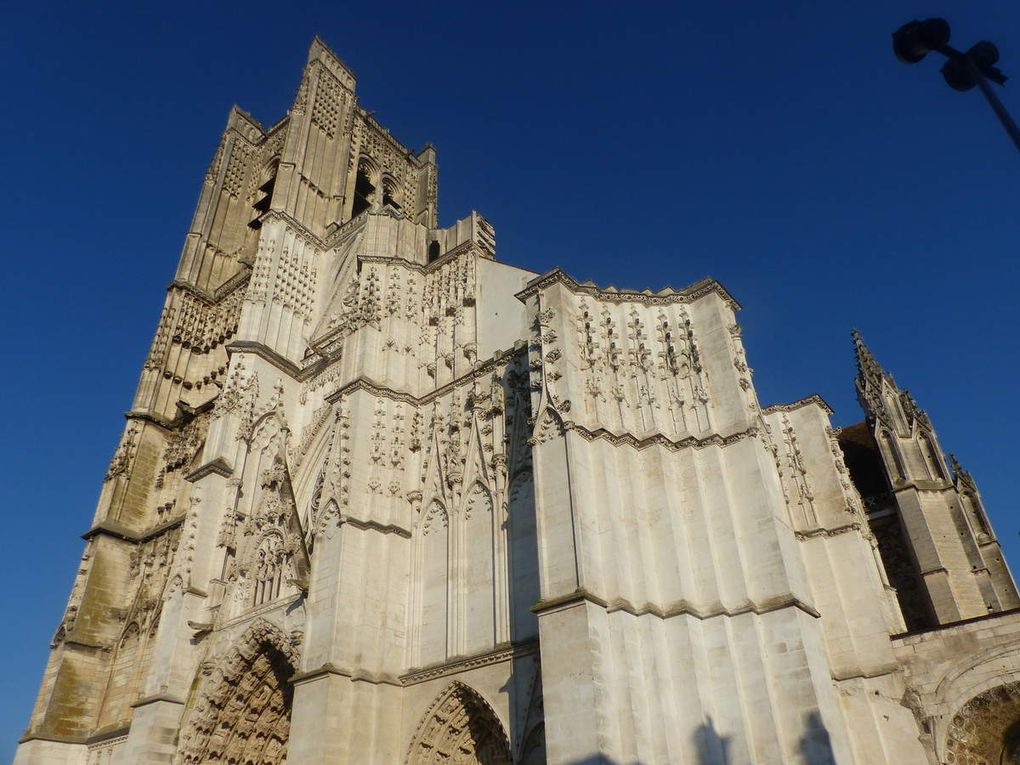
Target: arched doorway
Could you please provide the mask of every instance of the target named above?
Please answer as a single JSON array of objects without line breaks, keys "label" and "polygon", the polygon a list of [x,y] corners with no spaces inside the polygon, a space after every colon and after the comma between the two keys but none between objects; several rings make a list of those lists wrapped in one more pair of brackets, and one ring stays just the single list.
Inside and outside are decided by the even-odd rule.
[{"label": "arched doorway", "polygon": [[1020,765],[1020,681],[993,688],[973,698],[954,715],[947,734],[945,761],[948,765]]},{"label": "arched doorway", "polygon": [[293,646],[276,627],[263,620],[251,627],[206,679],[182,729],[179,751],[179,762],[189,765],[209,765],[215,763],[243,763],[247,765],[278,765],[285,762],[290,723],[292,692],[289,680],[297,663]]},{"label": "arched doorway", "polygon": [[462,683],[454,682],[441,693],[425,713],[412,740],[407,759],[407,765],[432,765],[436,763],[447,765],[510,765],[511,761],[508,741],[502,725],[493,710],[477,692]]}]

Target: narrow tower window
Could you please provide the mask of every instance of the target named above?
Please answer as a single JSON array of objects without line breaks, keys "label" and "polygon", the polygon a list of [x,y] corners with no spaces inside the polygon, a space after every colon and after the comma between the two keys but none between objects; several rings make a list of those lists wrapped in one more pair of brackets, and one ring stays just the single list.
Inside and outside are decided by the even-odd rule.
[{"label": "narrow tower window", "polygon": [[248,225],[253,229],[261,228],[263,216],[270,210],[279,163],[278,156],[268,163],[262,173],[261,182],[254,196],[253,209],[253,216]]},{"label": "narrow tower window", "polygon": [[397,200],[398,190],[396,182],[392,178],[386,177],[382,183],[383,193],[382,202],[383,206],[390,206],[396,209],[402,208]]},{"label": "narrow tower window", "polygon": [[367,162],[363,161],[359,163],[356,180],[354,198],[352,210],[352,217],[356,217],[370,208],[375,198],[376,186],[373,180],[373,175],[372,168]]}]

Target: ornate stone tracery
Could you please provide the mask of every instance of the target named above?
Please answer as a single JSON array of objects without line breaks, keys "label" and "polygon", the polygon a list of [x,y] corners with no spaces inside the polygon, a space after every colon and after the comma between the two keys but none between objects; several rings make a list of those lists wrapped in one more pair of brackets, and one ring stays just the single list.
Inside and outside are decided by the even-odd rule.
[{"label": "ornate stone tracery", "polygon": [[[959,765],[1020,760],[1016,686],[987,689],[1020,676],[1020,601],[972,478],[954,461],[948,464],[924,410],[881,369],[856,332],[860,396],[868,419],[838,438],[821,399],[761,408],[730,295],[714,280],[653,293],[578,283],[557,269],[542,276],[496,260],[494,230],[477,212],[444,229],[437,225],[435,149],[412,153],[356,104],[353,74],[316,39],[292,111],[267,131],[236,107],[208,176],[119,447],[114,456],[18,764],[117,761],[256,765],[286,762],[293,694],[297,695],[292,760],[338,763],[545,764],[547,731],[557,762],[618,757],[636,761],[785,761],[800,747],[805,762],[917,763],[939,746]],[[996,641],[1005,648],[973,675],[942,676]],[[292,686],[298,643],[307,626],[300,680]],[[691,742],[718,743],[699,758]]]},{"label": "ornate stone tracery", "polygon": [[477,692],[456,680],[442,692],[425,713],[408,750],[406,765],[423,765],[441,762],[453,765],[508,765],[512,762],[507,738],[502,725],[492,708]]},{"label": "ornate stone tracery", "polygon": [[297,664],[297,648],[277,627],[259,618],[202,681],[195,704],[188,712],[183,726],[178,753],[181,763],[198,765],[208,763],[244,763],[248,765],[278,765],[285,762],[290,723],[292,691],[288,681]]},{"label": "ornate stone tracery", "polygon": [[1020,760],[1020,737],[1017,733],[1020,722],[1020,682],[1014,682],[991,689],[978,695],[965,704],[952,718],[947,735],[945,758],[946,765],[1013,765]]}]

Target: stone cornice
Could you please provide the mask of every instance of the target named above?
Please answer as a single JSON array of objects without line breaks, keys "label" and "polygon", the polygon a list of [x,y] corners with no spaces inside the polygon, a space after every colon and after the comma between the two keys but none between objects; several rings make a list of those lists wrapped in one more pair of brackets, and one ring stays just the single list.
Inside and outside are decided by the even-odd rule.
[{"label": "stone cornice", "polygon": [[[365,377],[359,377],[343,386],[325,398],[328,403],[334,403],[358,391],[365,391],[371,395],[417,406],[427,405],[436,399],[449,393],[469,379],[485,377],[500,363],[511,360],[517,354],[523,352],[524,348],[517,348],[498,353],[463,376],[419,397],[405,391],[399,391],[380,385]],[[757,435],[759,427],[755,426],[727,435],[715,434],[702,438],[690,436],[675,441],[660,433],[639,437],[629,433],[615,434],[603,428],[592,429],[567,421],[565,429],[576,433],[587,441],[605,440],[614,445],[627,445],[639,450],[658,444],[672,451],[690,448],[700,449],[712,446],[726,446]]]},{"label": "stone cornice", "polygon": [[601,288],[591,282],[579,283],[559,268],[555,268],[529,282],[516,296],[522,302],[552,284],[562,284],[575,293],[588,295],[595,299],[614,303],[637,302],[653,305],[693,302],[700,298],[713,293],[718,295],[733,311],[740,310],[740,305],[717,280],[710,278],[703,279],[690,286],[680,290],[666,288],[654,293],[647,289],[642,291],[620,289],[613,287]]},{"label": "stone cornice", "polygon": [[106,730],[101,730],[93,734],[88,737],[86,743],[90,745],[100,744],[120,738],[126,739],[130,730],[130,726],[117,726]]},{"label": "stone cornice", "polygon": [[487,652],[467,657],[456,657],[442,664],[413,670],[399,677],[401,683],[406,686],[428,681],[440,677],[456,674],[479,667],[505,662],[517,658],[538,653],[540,644],[536,640],[514,644],[502,644]]},{"label": "stone cornice", "polygon": [[185,415],[180,413],[174,419],[170,419],[151,413],[132,410],[124,413],[125,418],[132,420],[138,420],[150,423],[167,430],[173,430],[180,426],[185,421]]},{"label": "stone cornice", "polygon": [[979,616],[926,628],[891,635],[890,640],[895,642],[900,641],[907,641],[914,643],[927,639],[928,635],[935,633],[967,627],[972,624],[999,619],[1020,621],[1020,607],[993,613],[980,615]]},{"label": "stone cornice", "polygon": [[485,377],[502,363],[511,361],[515,356],[525,351],[523,347],[516,347],[505,351],[496,351],[489,359],[477,364],[467,373],[448,383],[420,396],[404,391],[399,391],[379,384],[365,377],[356,378],[325,398],[326,402],[333,403],[359,390],[365,390],[373,395],[418,406],[430,403],[437,398],[444,396],[469,380]]},{"label": "stone cornice", "polygon": [[288,113],[264,130],[266,141],[278,132],[287,127],[290,121],[290,114]]},{"label": "stone cornice", "polygon": [[263,222],[278,221],[286,224],[297,234],[314,247],[320,250],[329,249],[325,240],[313,232],[289,214],[283,211],[275,209],[270,209],[261,218]]},{"label": "stone cornice", "polygon": [[232,467],[221,457],[217,458],[198,467],[184,476],[184,480],[194,483],[211,474],[215,474],[227,478],[231,477],[234,472]]},{"label": "stone cornice", "polygon": [[956,487],[950,479],[938,481],[919,479],[915,480],[909,479],[908,480],[896,481],[893,493],[898,494],[899,492],[912,489],[916,491],[944,491],[951,490],[956,491]]},{"label": "stone cornice", "polygon": [[309,69],[316,64],[320,65],[353,95],[356,84],[356,74],[343,60],[320,36],[316,35],[310,47],[308,61],[306,65]]},{"label": "stone cornice", "polygon": [[207,290],[182,279],[174,279],[167,287],[167,291],[180,290],[188,293],[209,305],[216,305],[239,288],[247,284],[251,274],[251,269],[243,264],[241,270],[213,290]]},{"label": "stone cornice", "polygon": [[486,256],[476,242],[468,240],[445,253],[439,258],[428,264],[421,264],[399,257],[375,255],[359,255],[358,258],[360,263],[378,263],[401,266],[420,274],[425,274],[437,271],[466,253],[472,253],[489,260],[493,259]]},{"label": "stone cornice", "polygon": [[247,126],[256,130],[260,135],[260,139],[265,137],[265,132],[260,121],[255,118],[252,114],[238,105],[233,104],[228,115],[228,126],[224,133],[235,132],[252,145],[256,145],[233,124],[233,119],[240,119],[247,123]]},{"label": "stone cornice", "polygon": [[689,436],[675,441],[660,433],[641,438],[629,433],[617,435],[603,428],[589,429],[583,426],[567,422],[564,430],[575,432],[587,441],[605,440],[614,445],[627,445],[639,450],[655,445],[662,446],[672,451],[690,448],[701,449],[710,446],[727,446],[747,438],[754,438],[757,434],[759,429],[755,426],[727,435],[714,434],[704,438]]},{"label": "stone cornice", "polygon": [[141,534],[138,532],[109,519],[102,519],[80,536],[87,541],[98,535],[104,535],[134,543],[141,541]]},{"label": "stone cornice", "polygon": [[767,406],[762,409],[762,413],[766,415],[778,412],[791,412],[804,407],[814,405],[820,408],[829,416],[833,415],[834,411],[819,394],[812,394],[790,403],[778,403]]},{"label": "stone cornice", "polygon": [[131,726],[118,726],[118,727],[89,735],[69,736],[54,734],[26,732],[22,737],[18,739],[18,743],[25,743],[33,740],[46,741],[55,743],[79,745],[96,745],[119,738],[126,738]]},{"label": "stone cornice", "polygon": [[105,535],[136,544],[151,540],[182,524],[186,514],[182,514],[173,519],[144,531],[137,531],[108,519],[101,520],[82,535],[83,539],[88,540],[99,535]]},{"label": "stone cornice", "polygon": [[405,158],[413,162],[416,167],[420,168],[422,163],[413,150],[410,149],[393,136],[388,129],[381,125],[369,112],[359,105],[357,109],[358,116],[362,118],[366,125],[371,128],[398,153],[403,154]]},{"label": "stone cornice", "polygon": [[141,698],[131,704],[131,708],[138,708],[152,703],[163,702],[181,705],[185,705],[185,700],[173,695],[165,693],[161,693]]},{"label": "stone cornice", "polygon": [[760,615],[788,608],[796,608],[815,618],[820,618],[819,612],[810,605],[791,595],[778,596],[759,602],[749,600],[730,608],[717,603],[704,607],[694,605],[682,600],[663,605],[650,603],[635,604],[624,598],[607,599],[582,588],[572,593],[540,601],[530,609],[537,614],[565,609],[586,602],[601,607],[609,613],[621,611],[637,617],[650,615],[664,620],[683,615],[689,615],[701,620],[723,616],[731,617],[751,613]]},{"label": "stone cornice", "polygon": [[852,523],[832,528],[825,528],[819,527],[803,531],[794,531],[795,537],[799,540],[803,540],[821,537],[829,538],[855,531],[861,531],[863,528],[862,524],[857,521]]},{"label": "stone cornice", "polygon": [[871,670],[857,670],[851,673],[840,673],[834,672],[830,673],[831,678],[837,682],[841,682],[858,679],[871,679],[901,672],[903,668],[898,664],[895,663],[891,664],[885,664]]},{"label": "stone cornice", "polygon": [[277,352],[262,343],[254,341],[236,340],[226,345],[228,353],[243,351],[260,357],[287,374],[292,378],[299,381],[306,379],[314,374],[315,366],[311,366],[305,369],[301,369],[295,364]]},{"label": "stone cornice", "polygon": [[69,636],[63,642],[64,648],[72,648],[85,649],[91,652],[101,652],[110,650],[111,646],[107,644],[89,641],[73,637],[74,634],[73,629]]},{"label": "stone cornice", "polygon": [[356,229],[361,228],[368,220],[369,211],[366,210],[342,223],[332,223],[327,227],[326,232],[325,242],[328,248],[334,248],[351,233]]},{"label": "stone cornice", "polygon": [[[431,263],[425,264],[418,263],[400,257],[377,255],[358,255],[358,264],[377,264],[400,267],[421,275],[425,275],[439,270],[466,253],[472,253],[490,260],[475,242],[468,240]],[[324,354],[322,349],[334,342],[339,338],[353,334],[354,330],[338,328],[323,333],[309,342],[310,347],[320,354]],[[367,212],[362,214],[365,218],[372,213]]]},{"label": "stone cornice", "polygon": [[385,672],[374,672],[362,669],[341,667],[329,661],[317,668],[296,674],[291,677],[291,683],[296,685],[330,675],[345,677],[354,682],[365,682],[378,685],[390,685],[398,687],[410,686],[437,678],[458,674],[479,667],[507,662],[520,657],[537,654],[539,650],[539,644],[537,640],[512,644],[501,644],[488,651],[476,655],[454,657],[448,661],[422,668],[415,668],[400,676]]},{"label": "stone cornice", "polygon": [[[493,260],[484,254],[475,242],[467,241],[446,253],[440,258],[428,264],[421,264],[399,257],[375,255],[358,255],[358,264],[377,264],[400,267],[421,275],[425,275],[439,270],[455,260],[464,253],[470,252],[487,259]],[[325,349],[340,339],[354,334],[360,327],[354,329],[338,327],[327,331],[309,341],[309,347],[322,357],[327,357],[330,353]],[[366,217],[372,213],[366,212],[361,215]]]},{"label": "stone cornice", "polygon": [[[327,401],[334,401],[347,392],[366,386],[381,395],[406,402],[425,403],[453,389],[464,381],[483,376],[493,370],[496,366],[520,353],[525,352],[526,345],[523,341],[506,351],[497,351],[489,358],[476,364],[471,370],[452,381],[420,397],[407,392],[394,390],[363,377],[356,378],[328,397]],[[337,360],[323,357],[301,368],[264,344],[256,341],[237,340],[226,345],[227,353],[243,352],[255,355],[270,363],[295,381],[304,382],[324,371]],[[178,422],[161,419],[143,413],[129,412],[127,416],[142,419],[150,419],[163,427],[172,428]]]},{"label": "stone cornice", "polygon": [[88,736],[70,736],[40,732],[27,732],[18,739],[18,743],[21,744],[36,740],[64,744],[84,745],[88,743]]},{"label": "stone cornice", "polygon": [[399,687],[403,685],[398,677],[389,673],[376,673],[358,669],[350,669],[337,666],[330,662],[328,662],[315,669],[293,675],[290,682],[295,685],[317,679],[327,675],[335,675],[345,677],[354,682],[365,682],[377,685],[389,685]]},{"label": "stone cornice", "polygon": [[340,518],[340,524],[348,524],[360,530],[373,530],[385,534],[394,534],[409,539],[411,538],[412,534],[410,530],[394,524],[382,524],[373,520],[365,520],[354,517],[350,515],[342,515]]},{"label": "stone cornice", "polygon": [[302,593],[299,593],[273,600],[219,623],[214,624],[212,631],[218,634],[231,629],[239,625],[256,622],[260,618],[277,611],[284,613],[296,603],[306,596]]},{"label": "stone cornice", "polygon": [[241,263],[242,267],[237,274],[224,282],[212,292],[215,301],[218,302],[238,289],[242,287],[246,286],[251,276],[251,269],[247,264]]}]

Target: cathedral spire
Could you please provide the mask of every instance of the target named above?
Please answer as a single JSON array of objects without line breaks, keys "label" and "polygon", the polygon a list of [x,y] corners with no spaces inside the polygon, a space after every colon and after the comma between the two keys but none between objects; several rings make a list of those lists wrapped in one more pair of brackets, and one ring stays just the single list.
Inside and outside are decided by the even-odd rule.
[{"label": "cathedral spire", "polygon": [[878,386],[883,376],[894,382],[891,375],[885,372],[875,358],[871,351],[865,343],[862,334],[856,327],[850,331],[855,348],[858,371],[858,383],[865,382]]},{"label": "cathedral spire", "polygon": [[850,332],[855,349],[858,374],[855,383],[860,404],[869,417],[881,417],[886,415],[885,403],[882,394],[882,382],[885,377],[895,388],[895,380],[883,370],[866,344],[860,331],[855,328]]},{"label": "cathedral spire", "polygon": [[892,375],[882,368],[864,341],[861,332],[855,328],[850,332],[855,348],[858,371],[856,382],[859,402],[868,416],[888,421],[893,414],[888,407],[897,407],[893,402],[898,400],[901,419],[905,417],[908,427],[916,421],[931,431],[932,426],[927,414],[917,403],[909,391],[898,387]]}]

